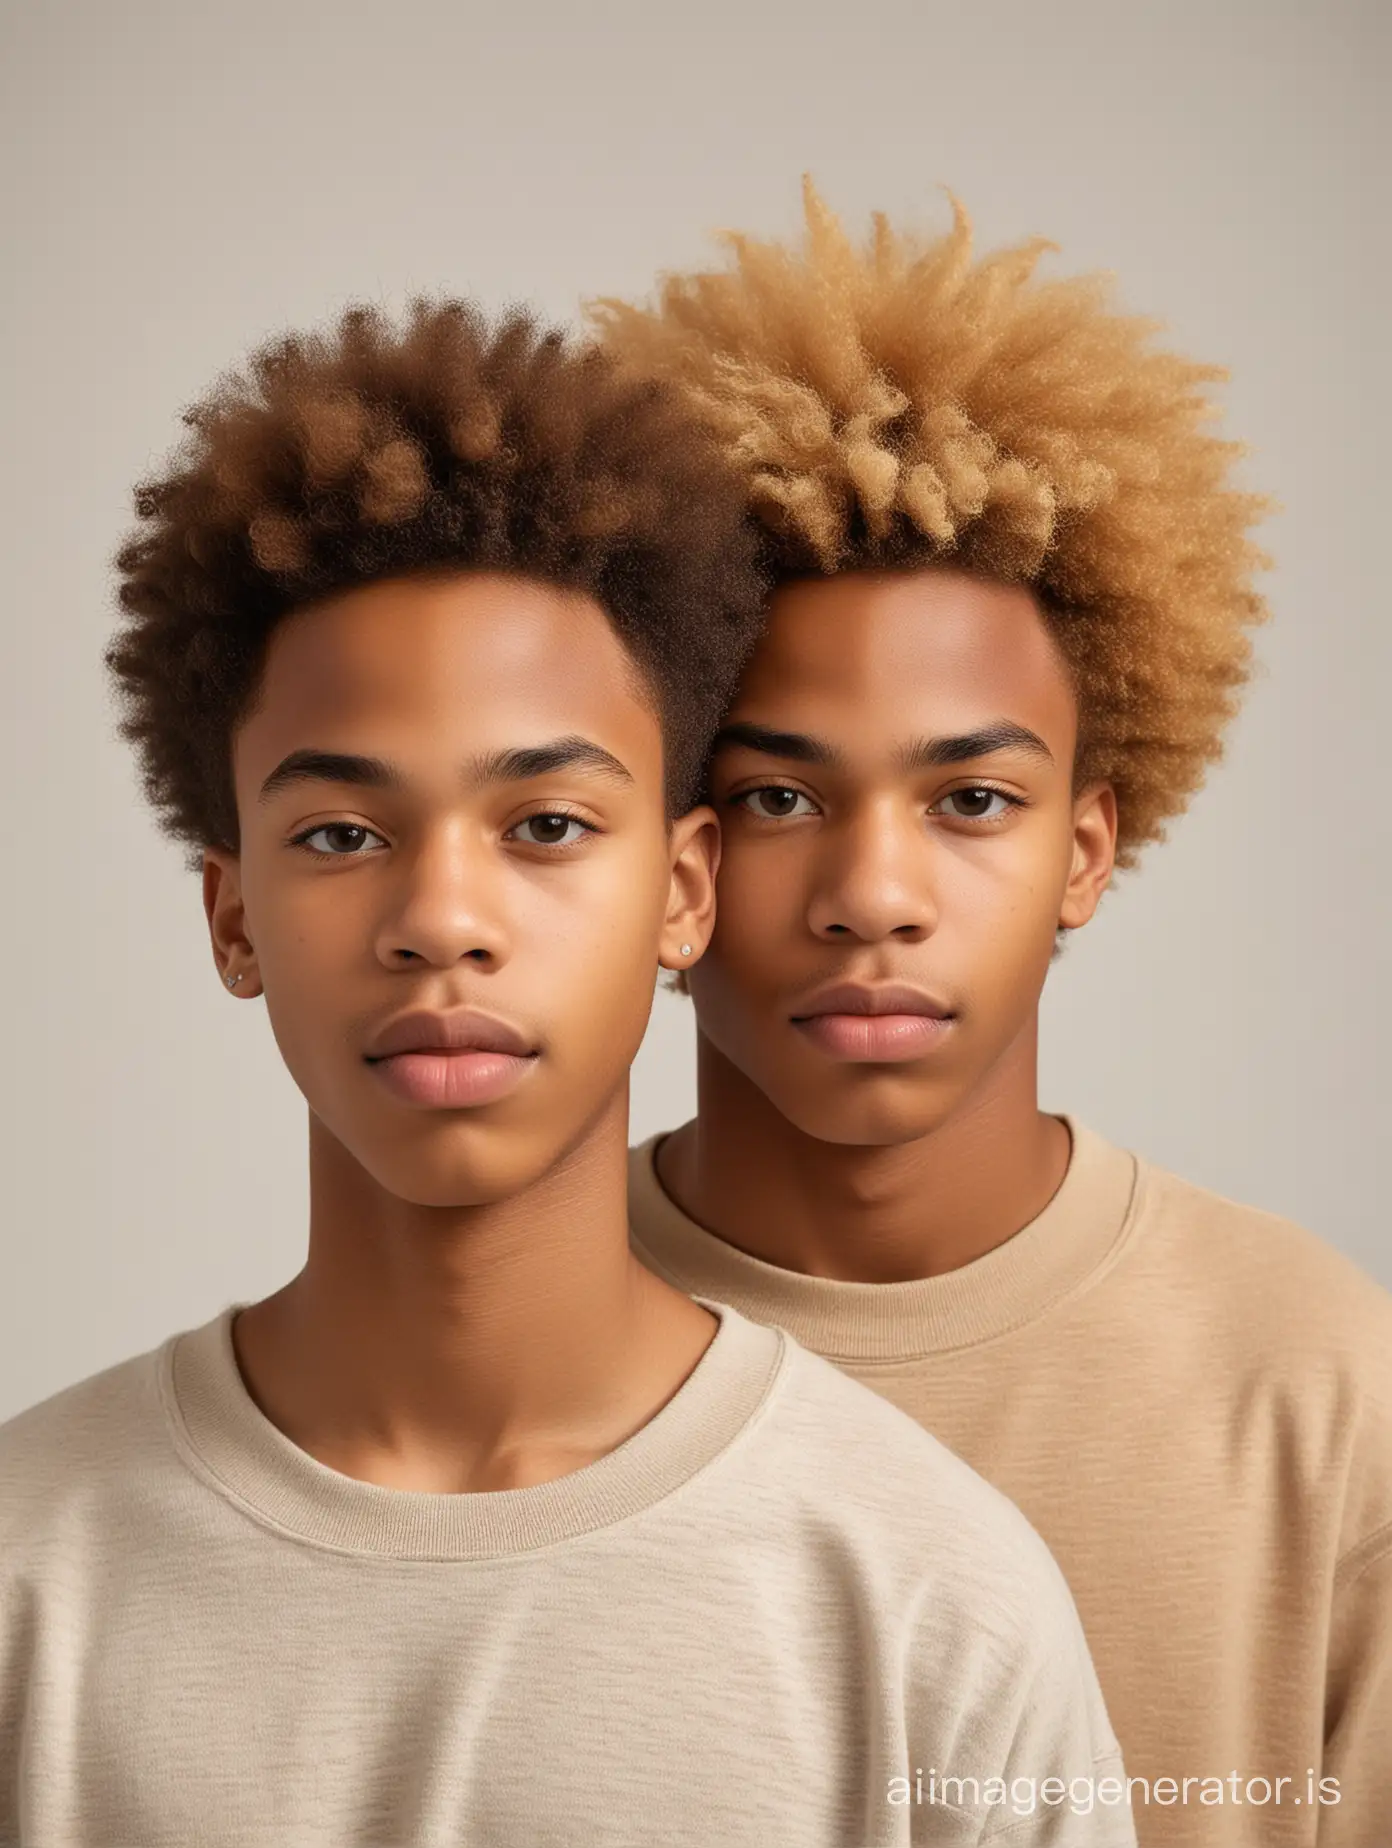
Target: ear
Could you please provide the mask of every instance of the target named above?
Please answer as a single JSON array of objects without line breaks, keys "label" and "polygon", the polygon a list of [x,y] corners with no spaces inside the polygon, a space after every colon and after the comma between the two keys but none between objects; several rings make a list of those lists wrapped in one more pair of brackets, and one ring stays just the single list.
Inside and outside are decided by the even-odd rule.
[{"label": "ear", "polygon": [[1058,920],[1060,929],[1076,930],[1090,921],[1112,876],[1115,858],[1118,820],[1115,792],[1110,784],[1099,784],[1077,796],[1074,804],[1072,861]]},{"label": "ear", "polygon": [[225,986],[231,978],[240,977],[234,991],[237,998],[250,998],[262,992],[253,946],[247,936],[238,856],[221,850],[205,848],[203,858],[203,902],[209,928],[215,962]]},{"label": "ear", "polygon": [[684,971],[698,961],[708,944],[715,922],[715,880],[720,857],[719,822],[713,809],[701,805],[673,823],[670,830],[671,874],[668,903],[659,944],[659,964],[668,970]]}]

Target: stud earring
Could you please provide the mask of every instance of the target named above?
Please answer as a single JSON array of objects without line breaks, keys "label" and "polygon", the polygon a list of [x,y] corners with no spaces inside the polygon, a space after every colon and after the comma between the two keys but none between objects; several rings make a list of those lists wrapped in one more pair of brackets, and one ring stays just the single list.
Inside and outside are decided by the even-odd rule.
[{"label": "stud earring", "polygon": [[680,946],[680,955],[689,956],[692,952],[692,946],[689,944],[684,944]]},{"label": "stud earring", "polygon": [[226,987],[230,990],[234,990],[243,978],[243,973],[239,973],[233,976],[228,976],[224,977]]}]

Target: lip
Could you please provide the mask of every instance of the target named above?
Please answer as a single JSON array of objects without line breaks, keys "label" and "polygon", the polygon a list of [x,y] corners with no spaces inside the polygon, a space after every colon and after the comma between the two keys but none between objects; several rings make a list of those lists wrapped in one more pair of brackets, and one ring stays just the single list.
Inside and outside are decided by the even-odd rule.
[{"label": "lip", "polygon": [[521,1028],[507,1019],[475,1009],[464,1008],[441,1012],[419,1010],[407,1013],[388,1023],[375,1037],[365,1056],[370,1060],[384,1059],[398,1054],[418,1052],[484,1052],[526,1057],[536,1053],[537,1047]]},{"label": "lip", "polygon": [[433,1108],[461,1108],[493,1102],[510,1093],[536,1065],[540,1051],[516,1023],[477,1010],[463,1009],[449,1012],[415,1011],[392,1020],[375,1038],[365,1058],[372,1072],[403,1102]]},{"label": "lip", "polygon": [[924,990],[909,985],[840,983],[816,991],[793,1011],[792,1017],[795,1022],[814,1017],[833,1014],[872,1017],[891,1015],[913,1015],[944,1021],[950,1018],[952,1010]]},{"label": "lip", "polygon": [[877,985],[841,983],[816,991],[791,1014],[792,1024],[827,1055],[848,1063],[900,1063],[922,1058],[947,1036],[954,1016],[947,1006],[923,990],[900,984]]}]

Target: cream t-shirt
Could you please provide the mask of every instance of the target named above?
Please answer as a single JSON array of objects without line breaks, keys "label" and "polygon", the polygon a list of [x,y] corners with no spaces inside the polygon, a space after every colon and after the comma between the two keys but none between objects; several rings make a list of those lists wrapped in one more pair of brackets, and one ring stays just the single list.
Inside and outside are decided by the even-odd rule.
[{"label": "cream t-shirt", "polygon": [[1074,1148],[1065,1183],[1038,1219],[976,1262],[927,1280],[881,1285],[816,1279],[761,1263],[691,1222],[662,1191],[652,1164],[657,1138],[632,1153],[629,1191],[635,1249],[663,1277],[783,1328],[912,1415],[1016,1502],[1059,1560],[1077,1601],[1131,1781],[1139,1841],[1153,1848],[1392,1848],[1392,1299],[1353,1264],[1297,1226],[1181,1182],[1069,1121]]},{"label": "cream t-shirt", "polygon": [[1134,1842],[1116,1750],[1067,1585],[1019,1511],[907,1418],[782,1335],[714,1304],[720,1328],[689,1379],[649,1423],[611,1454],[560,1480],[516,1490],[449,1496],[366,1485],[316,1462],[264,1418],[242,1383],[229,1333],[236,1309],[65,1391],[0,1427],[0,1841],[29,1848],[807,1848],[876,1848],[923,1843],[1122,1848]]}]

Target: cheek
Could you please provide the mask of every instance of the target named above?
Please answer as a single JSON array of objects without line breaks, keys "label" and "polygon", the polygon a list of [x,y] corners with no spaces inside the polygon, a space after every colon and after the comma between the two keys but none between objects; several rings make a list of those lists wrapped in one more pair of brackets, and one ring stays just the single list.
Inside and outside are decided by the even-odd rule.
[{"label": "cheek", "polygon": [[942,853],[935,883],[939,906],[944,916],[958,913],[1010,932],[1031,933],[1046,919],[1050,933],[1062,897],[1068,870],[1068,840],[1050,816],[1034,815],[1000,836],[965,841]]},{"label": "cheek", "polygon": [[312,965],[321,944],[327,959],[341,954],[362,935],[364,901],[360,881],[351,870],[328,869],[327,873],[310,864],[301,852],[272,841],[258,839],[243,846],[242,890],[247,932],[261,961],[271,957],[288,966],[296,960]]},{"label": "cheek", "polygon": [[737,844],[723,853],[716,886],[716,917],[712,944],[706,960],[712,955],[733,967],[756,970],[762,962],[783,950],[805,925],[806,874],[801,855],[790,852],[788,843]]},{"label": "cheek", "polygon": [[669,877],[666,859],[651,849],[606,854],[560,869],[518,892],[512,919],[510,966],[521,993],[534,984],[556,1009],[574,1018],[588,1019],[650,1006],[657,973],[658,942],[667,901]]},{"label": "cheek", "polygon": [[351,878],[327,877],[317,880],[259,881],[247,891],[247,933],[255,949],[270,1014],[284,1018],[287,1031],[294,1031],[294,1023],[332,1017],[352,1010],[361,978],[364,942],[371,942],[371,929],[359,891],[349,890],[357,882]]},{"label": "cheek", "polygon": [[625,974],[624,959],[640,953],[654,962],[671,878],[665,857],[657,848],[638,843],[593,854],[560,869],[517,896],[516,927],[519,939],[525,931],[531,945],[545,952],[547,945],[563,942],[585,943],[589,955],[598,953],[619,979]]},{"label": "cheek", "polygon": [[1048,838],[992,843],[992,851],[955,864],[939,883],[939,916],[934,935],[981,1000],[996,996],[1002,1006],[1013,1007],[1016,994],[1036,994],[1050,965],[1065,877]]}]

